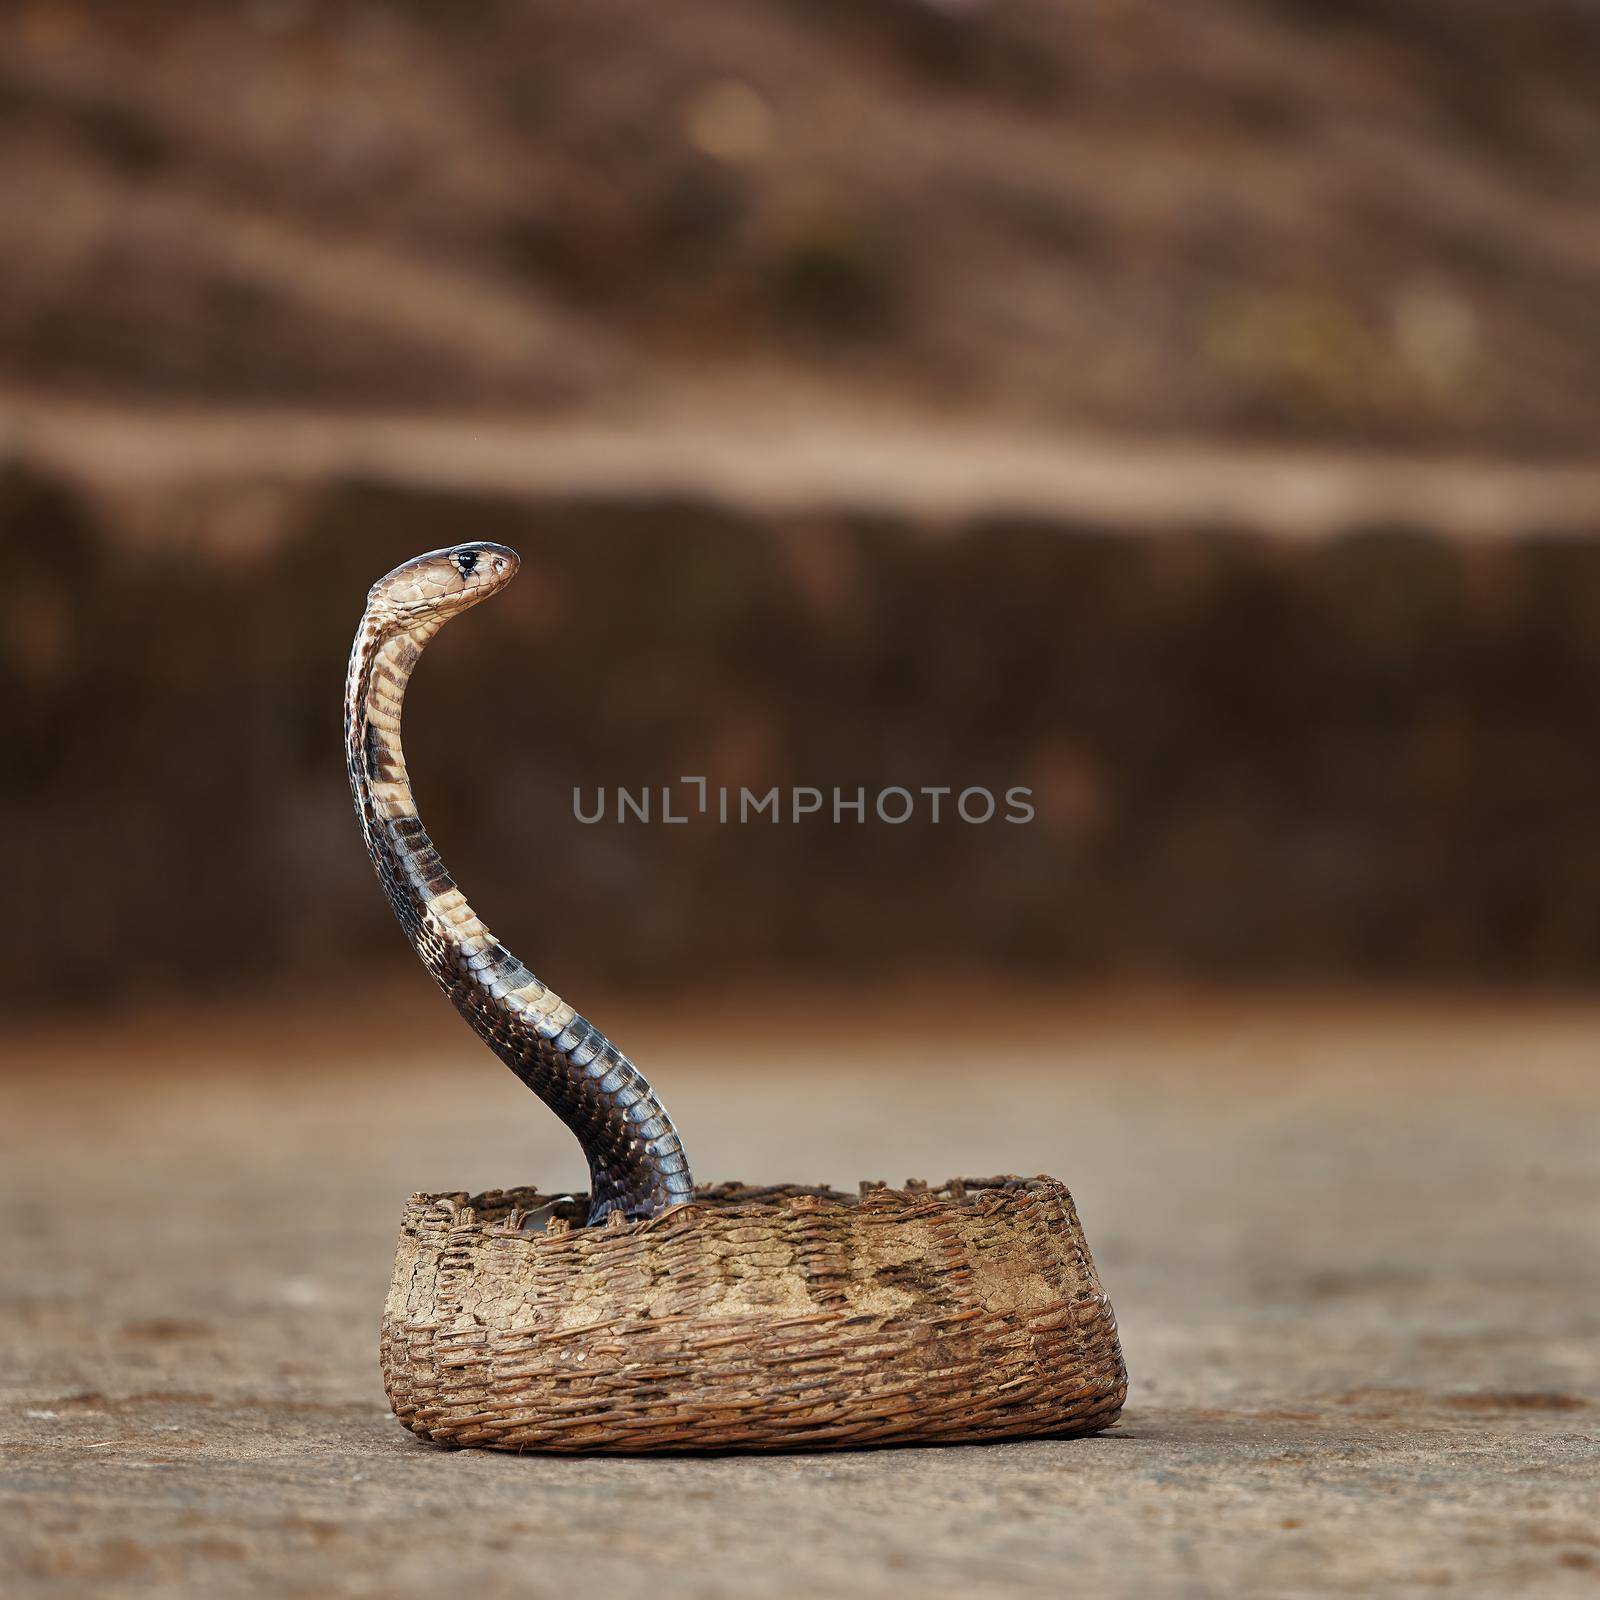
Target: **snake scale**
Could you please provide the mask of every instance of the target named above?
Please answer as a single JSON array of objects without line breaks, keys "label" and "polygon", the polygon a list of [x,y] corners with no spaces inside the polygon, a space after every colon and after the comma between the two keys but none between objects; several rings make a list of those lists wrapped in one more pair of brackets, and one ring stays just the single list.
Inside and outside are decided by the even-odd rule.
[{"label": "snake scale", "polygon": [[589,1225],[611,1218],[642,1219],[693,1197],[693,1179],[672,1120],[641,1073],[602,1033],[547,987],[491,934],[448,874],[418,815],[401,744],[401,715],[406,688],[423,650],[448,620],[501,590],[517,573],[520,557],[503,545],[475,542],[417,556],[373,585],[351,651],[343,715],[349,776],[365,843],[390,904],[423,964],[477,1035],[560,1118],[578,1139],[591,1170]]}]

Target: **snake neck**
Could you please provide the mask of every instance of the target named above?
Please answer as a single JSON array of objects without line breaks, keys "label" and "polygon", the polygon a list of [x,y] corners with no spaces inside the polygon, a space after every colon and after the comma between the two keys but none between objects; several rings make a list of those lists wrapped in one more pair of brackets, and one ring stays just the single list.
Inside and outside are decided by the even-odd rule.
[{"label": "snake neck", "polygon": [[401,722],[405,693],[418,658],[441,624],[425,624],[409,630],[388,633],[368,617],[358,633],[352,653],[346,689],[345,734],[348,770],[363,837],[389,901],[415,945],[421,932],[428,933],[427,948],[417,947],[435,977],[440,977],[440,958],[474,936],[487,937],[487,931],[459,894],[424,829],[417,811],[401,742]]},{"label": "snake neck", "polygon": [[479,1037],[564,1121],[580,1142],[591,1171],[591,1224],[614,1212],[631,1217],[647,1216],[693,1197],[693,1181],[672,1121],[634,1064],[495,939],[448,874],[418,815],[401,743],[401,720],[406,689],[421,653],[443,624],[437,620],[397,631],[366,615],[355,639],[346,683],[345,744],[352,791],[367,849],[391,906],[425,967]]}]

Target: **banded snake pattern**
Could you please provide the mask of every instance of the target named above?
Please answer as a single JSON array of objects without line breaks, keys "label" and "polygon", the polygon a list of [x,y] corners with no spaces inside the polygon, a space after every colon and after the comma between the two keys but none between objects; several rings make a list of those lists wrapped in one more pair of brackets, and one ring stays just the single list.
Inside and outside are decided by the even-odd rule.
[{"label": "banded snake pattern", "polygon": [[401,717],[407,685],[425,647],[450,619],[503,589],[517,573],[520,558],[506,546],[477,541],[417,556],[373,585],[351,651],[345,694],[344,727],[349,777],[364,840],[389,903],[422,963],[477,1035],[576,1135],[591,1171],[589,1223],[649,1217],[693,1197],[693,1181],[682,1143],[668,1113],[635,1064],[495,939],[446,870],[418,815],[401,743]]}]

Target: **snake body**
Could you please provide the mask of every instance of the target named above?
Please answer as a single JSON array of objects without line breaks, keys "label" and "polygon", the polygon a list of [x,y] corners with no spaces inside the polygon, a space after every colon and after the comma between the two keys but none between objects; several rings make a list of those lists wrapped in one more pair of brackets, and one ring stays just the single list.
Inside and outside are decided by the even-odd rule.
[{"label": "snake body", "polygon": [[520,558],[505,546],[479,542],[430,553],[406,562],[373,586],[353,645],[346,686],[344,721],[349,777],[365,843],[387,898],[421,961],[477,1035],[575,1133],[590,1167],[590,1223],[647,1217],[693,1197],[693,1182],[680,1139],[665,1109],[641,1073],[604,1035],[545,985],[491,934],[451,878],[419,818],[401,746],[401,714],[408,681],[424,648],[449,618],[497,592],[516,574]]}]

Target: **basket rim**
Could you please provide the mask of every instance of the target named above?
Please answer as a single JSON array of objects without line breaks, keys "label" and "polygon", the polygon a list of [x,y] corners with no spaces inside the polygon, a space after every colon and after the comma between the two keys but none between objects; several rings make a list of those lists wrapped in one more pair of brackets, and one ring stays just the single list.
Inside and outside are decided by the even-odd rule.
[{"label": "basket rim", "polygon": [[529,1185],[470,1194],[465,1190],[412,1193],[405,1218],[409,1225],[427,1218],[447,1224],[456,1238],[466,1233],[531,1241],[563,1236],[628,1239],[669,1227],[818,1212],[870,1214],[880,1220],[896,1214],[908,1217],[949,1210],[991,1215],[1025,1203],[1042,1194],[1066,1194],[1065,1184],[1047,1175],[1028,1177],[1005,1174],[986,1178],[951,1178],[936,1186],[914,1178],[897,1188],[876,1180],[864,1180],[855,1194],[824,1185],[790,1184],[753,1185],[732,1181],[697,1186],[694,1197],[646,1220],[626,1221],[616,1215],[594,1229],[583,1227],[589,1196],[581,1191],[551,1195]]}]

